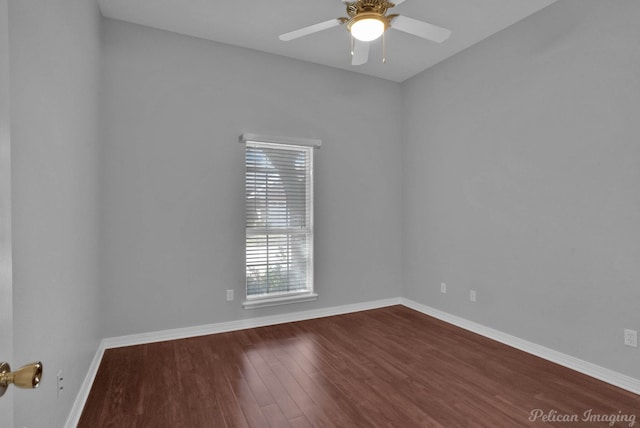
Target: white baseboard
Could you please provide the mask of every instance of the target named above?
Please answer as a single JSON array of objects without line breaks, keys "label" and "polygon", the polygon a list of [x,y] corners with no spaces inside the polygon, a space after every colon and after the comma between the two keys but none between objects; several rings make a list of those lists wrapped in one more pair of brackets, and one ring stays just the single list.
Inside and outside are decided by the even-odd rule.
[{"label": "white baseboard", "polygon": [[116,337],[106,338],[102,340],[92,362],[66,422],[65,428],[75,428],[79,421],[99,367],[102,358],[106,349],[179,339],[253,328],[325,317],[339,315],[401,304],[401,298],[386,299],[339,306],[277,315],[197,326]]},{"label": "white baseboard", "polygon": [[402,304],[407,307],[472,332],[494,340],[557,364],[571,369],[615,386],[640,395],[640,380],[631,377],[597,365],[531,342],[456,316],[402,297]]},{"label": "white baseboard", "polygon": [[94,357],[74,402],[73,406],[65,424],[65,428],[76,428],[79,422],[85,404],[88,397],[103,356],[105,348],[104,348],[102,340]]},{"label": "white baseboard", "polygon": [[220,333],[292,322],[338,315],[401,304],[401,298],[387,299],[340,306],[296,312],[278,315],[261,317],[183,328],[124,336],[108,338],[103,340],[105,349],[136,345]]},{"label": "white baseboard", "polygon": [[106,349],[179,339],[273,325],[344,314],[402,304],[407,307],[464,329],[486,337],[605,382],[640,395],[640,380],[622,374],[522,339],[419,303],[404,298],[387,299],[306,311],[198,326],[109,338],[102,340],[78,394],[66,423],[65,428],[73,428],[77,426],[104,353]]}]

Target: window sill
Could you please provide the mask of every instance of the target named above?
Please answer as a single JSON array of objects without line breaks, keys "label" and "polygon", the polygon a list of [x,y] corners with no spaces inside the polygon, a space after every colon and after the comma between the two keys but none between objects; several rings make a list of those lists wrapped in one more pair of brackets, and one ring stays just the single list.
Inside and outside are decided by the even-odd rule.
[{"label": "window sill", "polygon": [[289,304],[305,302],[317,300],[318,295],[314,293],[306,293],[290,296],[282,296],[270,298],[266,298],[253,300],[248,300],[243,303],[244,309],[252,309]]}]

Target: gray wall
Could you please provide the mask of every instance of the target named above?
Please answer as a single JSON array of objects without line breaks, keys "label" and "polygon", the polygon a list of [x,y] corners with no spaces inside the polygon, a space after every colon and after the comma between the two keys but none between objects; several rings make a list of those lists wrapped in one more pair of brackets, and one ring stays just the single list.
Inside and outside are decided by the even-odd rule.
[{"label": "gray wall", "polygon": [[[640,329],[640,139],[640,43],[640,3],[633,0],[600,1],[568,0],[559,2],[403,84],[404,174],[404,230],[405,276],[403,296],[640,379],[639,350],[623,346],[623,327]],[[478,303],[469,303],[469,289],[478,291]],[[448,283],[448,294],[439,293],[439,282]]]},{"label": "gray wall", "polygon": [[[9,13],[11,101],[14,295],[15,356],[12,365],[16,368],[25,363],[40,359],[45,363],[43,380],[38,390],[14,390],[16,403],[15,426],[35,428],[63,426],[101,338],[99,328],[97,250],[98,219],[97,203],[98,89],[100,53],[100,16],[95,2],[76,0],[9,1]],[[56,399],[56,373],[60,368],[64,372],[65,389],[60,399]]]},{"label": "gray wall", "polygon": [[[81,0],[10,2],[10,32],[13,195],[14,294],[16,345],[14,365],[41,358],[48,365],[41,389],[17,392],[16,426],[62,426],[100,338],[403,296],[638,378],[637,350],[621,346],[623,327],[639,329],[640,192],[638,71],[640,60],[637,1],[562,1],[401,85],[274,56],[113,21],[100,22],[95,4]],[[313,303],[248,311],[241,309],[243,290],[243,149],[236,136],[245,131],[323,139],[316,166],[316,287],[321,297]],[[63,368],[67,387],[60,402],[55,399],[55,372]],[[479,302],[468,303],[468,289],[477,289]],[[225,302],[225,289],[235,289],[236,301]],[[449,294],[438,293],[440,281],[449,283]]]},{"label": "gray wall", "polygon": [[[10,118],[9,43],[8,20],[8,5],[7,0],[0,0],[0,344],[0,362],[13,362],[13,313],[11,245],[11,231],[10,214],[11,210],[10,185]],[[5,393],[0,401],[0,418],[8,427],[13,427],[13,398],[12,391]]]},{"label": "gray wall", "polygon": [[[104,24],[104,72],[102,176],[104,195],[102,210],[102,297],[106,337],[153,331],[397,297],[401,289],[401,210],[400,91],[395,83],[135,25],[107,20]],[[320,138],[324,146],[316,152],[315,283],[319,298],[316,302],[244,311],[241,306],[244,296],[244,146],[236,141],[242,132]],[[225,302],[226,289],[235,289],[236,301]]]}]

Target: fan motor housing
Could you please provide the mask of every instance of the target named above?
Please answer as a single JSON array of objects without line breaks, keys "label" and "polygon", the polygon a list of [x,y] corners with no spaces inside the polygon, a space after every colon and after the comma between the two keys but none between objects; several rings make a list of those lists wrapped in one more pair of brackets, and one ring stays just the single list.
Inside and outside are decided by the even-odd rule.
[{"label": "fan motor housing", "polygon": [[347,21],[346,26],[349,31],[351,31],[351,27],[357,22],[366,19],[374,19],[379,21],[383,23],[385,32],[389,28],[390,24],[389,18],[381,14],[374,12],[362,12],[353,17]]},{"label": "fan motor housing", "polygon": [[379,16],[384,16],[387,10],[395,6],[394,4],[385,0],[358,0],[358,1],[347,3],[346,10],[349,16],[353,18],[361,14],[366,13],[373,13]]}]

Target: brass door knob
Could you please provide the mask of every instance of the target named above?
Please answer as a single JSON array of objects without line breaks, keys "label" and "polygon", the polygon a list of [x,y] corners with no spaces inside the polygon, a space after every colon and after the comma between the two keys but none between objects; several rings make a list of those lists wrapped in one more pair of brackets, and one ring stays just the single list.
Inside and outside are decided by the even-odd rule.
[{"label": "brass door knob", "polygon": [[41,380],[43,371],[42,362],[37,362],[25,365],[16,371],[12,373],[8,363],[2,362],[0,365],[0,397],[4,394],[8,386],[12,384],[20,388],[37,388]]}]

